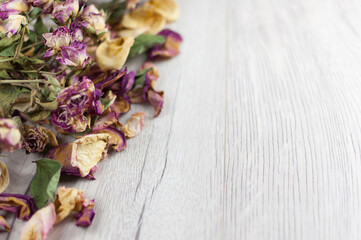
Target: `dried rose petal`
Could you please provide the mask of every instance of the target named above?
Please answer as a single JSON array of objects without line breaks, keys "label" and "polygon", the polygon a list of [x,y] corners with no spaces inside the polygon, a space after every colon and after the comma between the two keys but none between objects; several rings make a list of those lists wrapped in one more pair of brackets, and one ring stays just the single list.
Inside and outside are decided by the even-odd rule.
[{"label": "dried rose petal", "polygon": [[126,148],[127,144],[126,143],[126,138],[124,132],[115,128],[109,127],[107,128],[95,131],[93,132],[96,133],[102,133],[107,134],[111,137],[110,138],[108,142],[108,146],[112,146],[114,150],[118,152]]},{"label": "dried rose petal", "polygon": [[67,166],[71,167],[78,168],[82,177],[86,177],[90,172],[93,167],[102,159],[104,154],[106,151],[106,147],[111,137],[107,134],[91,134],[83,137],[77,140],[72,143],[68,143],[61,146],[50,151],[48,157],[52,159],[56,160],[62,164],[62,166]]},{"label": "dried rose petal", "polygon": [[0,19],[5,20],[10,16],[12,15],[16,15],[20,13],[28,11],[30,7],[28,4],[29,3],[25,0],[11,0],[7,1],[4,1],[0,3]]},{"label": "dried rose petal", "polygon": [[151,0],[146,4],[152,5],[155,9],[155,11],[159,13],[169,22],[173,22],[178,20],[179,16],[179,9],[177,3],[173,0]]},{"label": "dried rose petal", "polygon": [[105,115],[100,117],[96,122],[93,127],[93,129],[94,131],[103,129],[108,127],[118,122],[118,119],[116,113],[112,112],[109,113]]},{"label": "dried rose petal", "polygon": [[28,220],[34,214],[35,210],[35,204],[33,199],[27,196],[18,194],[6,194],[2,193],[1,195],[0,193],[0,209],[10,212],[15,213],[18,219],[24,220],[22,219]]},{"label": "dried rose petal", "polygon": [[79,226],[86,227],[90,226],[92,222],[95,215],[95,213],[93,209],[94,208],[94,200],[91,200],[91,201],[93,204],[89,204],[89,205],[84,207],[80,213],[75,216],[76,222],[76,226]]},{"label": "dried rose petal", "polygon": [[0,193],[1,193],[8,187],[9,183],[9,177],[8,170],[5,164],[1,162],[0,163]]},{"label": "dried rose petal", "polygon": [[103,9],[102,10],[98,10],[95,5],[92,4],[86,7],[85,7],[80,17],[82,21],[81,20],[81,24],[88,30],[88,32],[94,33],[97,35],[101,35],[107,32],[108,30],[106,24],[106,16]]},{"label": "dried rose petal", "polygon": [[156,113],[155,116],[156,117],[159,115],[163,107],[164,101],[164,95],[163,91],[158,92],[153,90],[149,90],[147,94],[148,94],[148,100],[149,102],[153,107]]},{"label": "dried rose petal", "polygon": [[130,29],[151,34],[157,34],[164,27],[166,23],[166,19],[158,12],[156,10],[151,4],[146,3],[132,11],[124,15],[120,24],[120,26],[126,29]]},{"label": "dried rose petal", "polygon": [[10,226],[9,224],[3,216],[0,216],[0,227],[2,227],[8,232],[10,232]]},{"label": "dried rose petal", "polygon": [[[56,223],[60,222],[64,219],[73,211],[77,212],[81,212],[84,208],[88,208],[89,209],[94,207],[94,200],[90,200],[85,198],[82,190],[74,189],[76,188],[71,188],[59,187],[57,197],[55,201],[56,211],[57,215],[56,219]],[[92,221],[92,217],[90,215],[91,219]]]},{"label": "dried rose petal", "polygon": [[5,27],[5,32],[7,35],[7,37],[11,37],[16,34],[21,30],[21,27],[27,24],[27,20],[25,16],[21,15],[10,15],[8,19],[8,22]]},{"label": "dried rose petal", "polygon": [[0,152],[5,151],[11,152],[13,151],[21,148],[21,134],[16,124],[13,120],[9,119],[0,118]]},{"label": "dried rose petal", "polygon": [[152,69],[146,73],[147,76],[149,80],[151,85],[154,87],[154,85],[155,81],[159,78],[160,74],[159,71],[152,62],[148,61],[144,63],[143,64],[139,70],[140,72],[146,69]]},{"label": "dried rose petal", "polygon": [[[62,166],[61,173],[63,174],[71,176],[76,176],[81,177],[81,176],[80,172],[78,168],[76,168],[69,166],[64,166],[63,168]],[[97,169],[97,166],[94,166],[91,170],[89,174],[86,176],[85,177],[90,180],[94,180],[96,179],[93,174]]]},{"label": "dried rose petal", "polygon": [[177,33],[171,30],[167,29],[166,29],[162,31],[157,35],[164,36],[166,40],[164,44],[158,44],[154,46],[149,55],[150,59],[154,59],[156,57],[162,57],[169,58],[174,57],[178,55],[180,51],[180,45],[183,40],[181,36]]},{"label": "dried rose petal", "polygon": [[100,68],[104,71],[113,70],[120,70],[123,66],[128,56],[130,49],[134,42],[134,38],[130,37],[124,37],[103,41],[98,47],[96,51],[96,59]]},{"label": "dried rose petal", "polygon": [[144,126],[144,121],[143,121],[145,114],[144,112],[136,112],[138,113],[134,113],[125,125],[123,129],[123,133],[124,132],[126,137],[131,138],[135,137],[136,136],[140,133]]},{"label": "dried rose petal", "polygon": [[50,203],[49,205],[37,211],[31,218],[24,226],[22,229],[21,233],[20,240],[31,240],[35,239],[40,240],[45,240],[47,237],[48,233],[55,223],[56,217],[55,207],[53,203]]},{"label": "dried rose petal", "polygon": [[55,58],[60,62],[60,63],[69,66],[80,68],[84,68],[88,63],[91,57],[87,54],[86,49],[86,44],[80,41],[74,41],[68,46],[61,46],[61,54]]},{"label": "dried rose petal", "polygon": [[32,3],[32,4],[34,7],[38,7],[42,9],[42,11],[44,14],[48,14],[52,12],[53,8],[53,6],[54,0],[33,0]]}]

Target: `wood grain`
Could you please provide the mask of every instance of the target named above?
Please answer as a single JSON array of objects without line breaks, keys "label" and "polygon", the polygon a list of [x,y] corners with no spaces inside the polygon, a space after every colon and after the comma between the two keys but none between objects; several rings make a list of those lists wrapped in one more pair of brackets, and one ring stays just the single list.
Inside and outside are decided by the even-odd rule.
[{"label": "wood grain", "polygon": [[[145,129],[138,137],[129,141],[127,150],[119,154],[113,154],[99,165],[95,181],[67,177],[62,179],[61,185],[83,189],[87,197],[96,199],[96,216],[92,226],[87,229],[78,228],[70,218],[54,228],[47,239],[288,239],[359,239],[361,219],[361,100],[360,96],[361,88],[361,2],[354,0],[276,0],[200,1],[178,0],[181,10],[181,20],[169,27],[184,35],[181,55],[169,61],[155,63],[162,74],[156,88],[166,90],[166,104],[163,112],[157,119],[153,119],[153,110],[146,106],[135,106],[131,112],[144,110],[147,114]],[[35,168],[31,161],[18,152],[6,160],[12,179],[8,192],[26,193]],[[0,234],[5,239],[18,239],[23,222],[16,220],[10,235]],[[135,69],[143,59],[136,59],[130,64]],[[12,215],[6,215],[8,220],[13,221]],[[121,119],[126,121],[130,114]]]}]

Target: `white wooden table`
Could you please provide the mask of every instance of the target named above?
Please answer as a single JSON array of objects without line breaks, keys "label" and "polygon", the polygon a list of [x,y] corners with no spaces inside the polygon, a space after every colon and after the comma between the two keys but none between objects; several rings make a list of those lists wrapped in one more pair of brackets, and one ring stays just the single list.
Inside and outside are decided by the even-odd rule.
[{"label": "white wooden table", "polygon": [[[131,112],[144,109],[147,115],[145,128],[141,135],[129,141],[127,149],[119,154],[113,154],[99,165],[95,181],[73,178],[62,180],[61,185],[83,189],[86,196],[96,200],[96,215],[92,226],[86,229],[76,227],[71,217],[53,229],[47,239],[152,239],[156,240],[183,239],[361,239],[361,233],[361,0],[243,0],[227,1],[205,0],[179,0],[181,19],[170,27],[184,36],[181,55],[171,61],[157,62],[161,75],[157,88],[165,90],[166,100],[164,112],[155,120],[151,107],[135,106]],[[22,153],[14,153],[7,161],[11,177],[11,184],[7,192],[27,193],[28,185],[36,167]],[[23,223],[6,214],[13,227],[11,234],[1,233],[0,239],[18,239]]]}]

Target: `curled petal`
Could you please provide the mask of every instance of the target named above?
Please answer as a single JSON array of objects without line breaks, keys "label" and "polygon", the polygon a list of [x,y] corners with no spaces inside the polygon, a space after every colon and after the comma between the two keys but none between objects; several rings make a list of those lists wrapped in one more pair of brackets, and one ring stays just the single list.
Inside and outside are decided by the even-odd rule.
[{"label": "curled petal", "polygon": [[9,18],[9,16],[14,15],[16,15],[20,13],[25,12],[29,10],[30,6],[26,0],[11,0],[7,1],[2,1],[0,4],[0,19],[5,20]]},{"label": "curled petal", "polygon": [[134,42],[134,38],[130,37],[124,37],[103,41],[98,47],[96,51],[96,59],[100,68],[104,71],[113,70],[120,70],[123,66],[128,56],[130,49]]},{"label": "curled petal", "polygon": [[8,232],[10,232],[10,226],[9,224],[3,216],[0,216],[0,227],[2,227]]},{"label": "curled petal", "polygon": [[9,183],[9,177],[8,170],[5,164],[0,162],[0,193],[2,192],[8,187]]},{"label": "curled petal", "polygon": [[113,149],[118,152],[125,149],[127,145],[126,142],[126,138],[124,132],[115,128],[109,127],[107,128],[95,131],[94,133],[101,133],[108,134],[110,137],[108,144],[108,146],[112,146]]},{"label": "curled petal", "polygon": [[56,216],[55,207],[53,203],[50,203],[49,205],[37,211],[31,218],[24,226],[22,230],[20,239],[23,240],[31,240],[35,239],[40,240],[45,240],[50,230],[54,225],[55,224]]},{"label": "curled petal", "polygon": [[10,212],[15,213],[17,217],[18,218],[22,220],[28,220],[34,214],[35,210],[35,204],[33,199],[27,196],[18,194],[6,194],[2,193],[1,195],[0,193],[0,209]]},{"label": "curled petal", "polygon": [[166,23],[166,19],[158,12],[156,10],[151,4],[146,3],[132,11],[124,15],[120,24],[123,28],[135,30],[139,32],[143,32],[151,34],[157,34],[164,27]]},{"label": "curled petal", "polygon": [[48,157],[55,160],[59,161],[63,166],[73,167],[78,169],[82,177],[86,177],[90,173],[92,169],[103,157],[106,152],[106,147],[110,138],[108,134],[91,134],[83,137],[77,140],[72,143],[68,143],[54,149],[50,152]]},{"label": "curled petal", "polygon": [[178,20],[179,16],[179,9],[177,3],[173,0],[151,0],[146,4],[149,4],[153,6],[157,12],[161,14],[168,22],[173,22]]},{"label": "curled petal", "polygon": [[100,117],[96,122],[93,127],[93,129],[94,131],[103,129],[108,127],[118,122],[118,117],[117,119],[116,113],[112,112],[109,113],[105,115]]},{"label": "curled petal", "polygon": [[110,107],[111,111],[115,113],[117,118],[121,115],[129,111],[130,110],[130,106],[129,101],[126,100],[122,97],[118,96],[114,102]]},{"label": "curled petal", "polygon": [[124,132],[126,137],[131,138],[135,137],[136,136],[140,133],[144,126],[144,121],[143,121],[145,114],[144,112],[136,112],[138,113],[134,113],[125,125],[123,129],[123,133]]},{"label": "curled petal", "polygon": [[141,66],[141,67],[139,71],[142,71],[146,69],[152,69],[146,73],[146,74],[148,78],[151,83],[151,85],[153,85],[155,81],[159,78],[160,74],[159,71],[152,62],[148,61]]},{"label": "curled petal", "polygon": [[[63,174],[71,176],[76,176],[81,177],[81,176],[80,172],[78,168],[68,166],[64,166],[63,168],[62,166],[61,173]],[[90,180],[94,180],[96,179],[93,174],[97,169],[97,166],[96,166],[94,167],[93,167],[88,175],[86,176],[85,177]]]},{"label": "curled petal", "polygon": [[159,115],[163,107],[164,101],[164,95],[163,91],[157,92],[158,91],[149,90],[148,93],[148,100],[153,107],[156,113],[155,116],[156,118]]},{"label": "curled petal", "polygon": [[[89,205],[83,208],[82,211],[75,216],[76,222],[76,226],[79,226],[86,227],[90,226],[92,222],[95,215],[93,208],[94,208],[94,204],[89,204]],[[94,203],[94,200],[91,200],[92,203]]]},{"label": "curled petal", "polygon": [[180,45],[183,40],[181,36],[177,33],[168,29],[164,29],[166,30],[161,31],[158,35],[164,36],[166,40],[164,44],[158,44],[154,46],[149,55],[150,59],[154,59],[156,57],[162,57],[169,58],[174,57],[178,55],[180,50]]}]

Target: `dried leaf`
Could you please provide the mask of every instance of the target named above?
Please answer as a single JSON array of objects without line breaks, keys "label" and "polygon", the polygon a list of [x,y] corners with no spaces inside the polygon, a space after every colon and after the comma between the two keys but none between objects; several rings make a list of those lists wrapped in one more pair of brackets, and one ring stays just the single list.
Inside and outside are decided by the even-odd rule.
[{"label": "dried leaf", "polygon": [[157,44],[163,44],[165,41],[165,37],[157,35],[149,34],[142,34],[134,39],[134,43],[130,50],[129,55],[129,57],[134,57],[143,53]]}]

